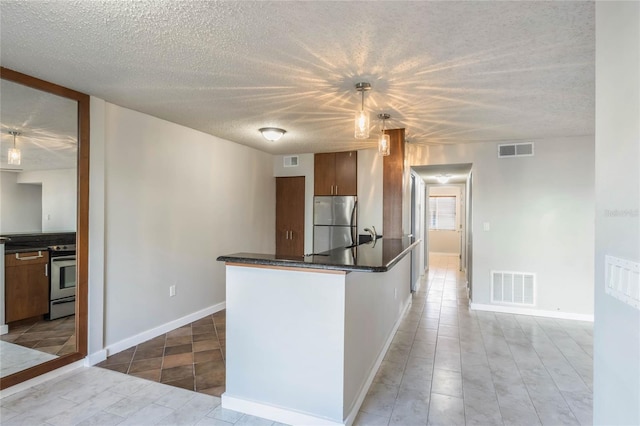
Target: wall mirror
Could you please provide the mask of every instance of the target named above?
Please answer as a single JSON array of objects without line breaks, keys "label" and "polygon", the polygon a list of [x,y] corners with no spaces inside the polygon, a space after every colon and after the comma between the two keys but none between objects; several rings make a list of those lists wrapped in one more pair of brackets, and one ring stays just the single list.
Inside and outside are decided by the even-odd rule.
[{"label": "wall mirror", "polygon": [[[0,287],[0,390],[84,358],[87,353],[88,230],[89,173],[89,96],[66,88],[1,67],[0,131],[1,141],[0,168],[0,235],[4,238]],[[10,149],[19,150],[20,161],[10,161]]]}]

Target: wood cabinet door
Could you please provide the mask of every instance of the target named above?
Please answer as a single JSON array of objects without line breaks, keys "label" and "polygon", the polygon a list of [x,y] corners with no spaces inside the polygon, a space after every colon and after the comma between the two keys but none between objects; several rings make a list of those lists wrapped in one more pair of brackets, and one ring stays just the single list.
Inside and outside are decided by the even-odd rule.
[{"label": "wood cabinet door", "polygon": [[314,194],[319,196],[334,195],[335,177],[335,163],[336,153],[320,153],[314,155]]},{"label": "wood cabinet door", "polygon": [[[42,252],[42,257],[30,260],[17,260],[14,254],[5,255],[5,290],[6,316],[5,320],[7,323],[46,314],[49,312],[48,252]],[[38,257],[38,252],[20,253],[21,258]]]},{"label": "wood cabinet door", "polygon": [[276,256],[304,256],[304,227],[305,205],[305,177],[278,177],[276,180]]},{"label": "wood cabinet door", "polygon": [[334,195],[357,195],[357,151],[352,151],[348,152],[339,152],[335,154],[335,178],[336,190]]}]

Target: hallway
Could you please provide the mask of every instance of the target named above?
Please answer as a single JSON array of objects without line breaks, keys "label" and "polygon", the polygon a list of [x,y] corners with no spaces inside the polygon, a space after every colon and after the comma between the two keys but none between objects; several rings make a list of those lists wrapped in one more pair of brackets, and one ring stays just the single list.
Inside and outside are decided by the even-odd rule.
[{"label": "hallway", "polygon": [[481,425],[592,424],[592,323],[477,311],[470,311],[463,273],[459,272],[458,257],[431,255],[430,272],[423,280],[420,290],[413,295],[413,302],[396,335],[356,419],[355,425],[432,425],[476,424]]}]

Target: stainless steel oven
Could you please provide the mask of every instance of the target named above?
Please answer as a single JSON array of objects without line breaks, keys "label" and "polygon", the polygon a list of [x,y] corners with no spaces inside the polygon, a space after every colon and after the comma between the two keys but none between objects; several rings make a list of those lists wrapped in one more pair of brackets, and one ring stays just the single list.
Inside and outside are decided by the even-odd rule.
[{"label": "stainless steel oven", "polygon": [[67,245],[65,246],[55,246],[49,247],[50,255],[50,300],[49,319],[52,320],[75,314],[76,276],[76,264],[75,245]]}]

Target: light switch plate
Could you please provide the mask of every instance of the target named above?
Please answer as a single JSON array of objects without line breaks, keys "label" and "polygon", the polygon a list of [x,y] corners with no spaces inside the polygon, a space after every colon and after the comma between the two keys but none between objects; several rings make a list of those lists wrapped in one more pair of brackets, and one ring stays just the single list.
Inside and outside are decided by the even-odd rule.
[{"label": "light switch plate", "polygon": [[489,222],[485,222],[484,221],[483,226],[484,231],[490,231],[490,224]]},{"label": "light switch plate", "polygon": [[605,258],[605,292],[609,295],[639,310],[640,310],[640,263],[607,255]]}]

